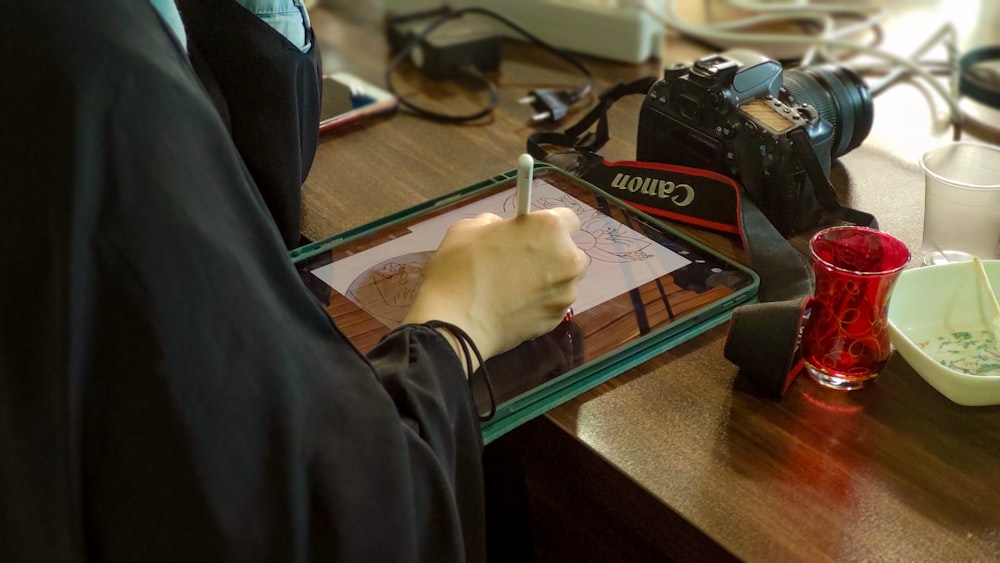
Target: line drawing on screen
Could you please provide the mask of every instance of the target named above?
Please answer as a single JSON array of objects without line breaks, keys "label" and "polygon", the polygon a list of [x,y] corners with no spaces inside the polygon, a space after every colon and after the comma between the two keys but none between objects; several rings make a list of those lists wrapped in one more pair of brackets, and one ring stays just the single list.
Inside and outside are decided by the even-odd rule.
[{"label": "line drawing on screen", "polygon": [[[423,279],[424,269],[444,236],[449,226],[459,220],[490,211],[502,217],[514,216],[515,192],[513,188],[413,225],[408,234],[313,270],[313,274],[390,328],[398,326],[404,318]],[[613,218],[598,211],[540,179],[536,179],[533,185],[532,208],[536,210],[563,206],[574,210],[581,219],[581,227],[572,239],[589,257],[590,263],[578,286],[578,297],[572,308],[577,314],[686,265],[690,261]]]}]

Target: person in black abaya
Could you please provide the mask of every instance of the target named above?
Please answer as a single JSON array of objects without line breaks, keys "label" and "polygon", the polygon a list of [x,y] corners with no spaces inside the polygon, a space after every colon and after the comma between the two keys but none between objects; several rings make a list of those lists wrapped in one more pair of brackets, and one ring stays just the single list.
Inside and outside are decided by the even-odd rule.
[{"label": "person in black abaya", "polygon": [[[148,1],[38,0],[1,6],[0,47],[6,79],[0,94],[0,474],[0,561],[476,561],[484,559],[480,429],[456,339],[465,334],[487,358],[556,327],[575,293],[586,260],[570,239],[579,223],[568,210],[545,210],[507,221],[488,214],[456,224],[440,246],[406,322],[365,358],[352,347],[300,282],[288,258],[286,247],[216,106],[197,77],[183,45]],[[519,271],[516,285],[505,273]]]},{"label": "person in black abaya", "polygon": [[[221,117],[287,247],[293,248],[301,244],[301,189],[307,176],[317,144],[320,109],[321,69],[320,54],[300,0],[176,0],[183,27],[176,32],[183,35],[191,64]],[[254,8],[261,16],[280,17],[286,24],[298,24],[297,34],[287,37],[274,29],[244,5]],[[169,5],[175,0],[151,0],[156,4]]]}]

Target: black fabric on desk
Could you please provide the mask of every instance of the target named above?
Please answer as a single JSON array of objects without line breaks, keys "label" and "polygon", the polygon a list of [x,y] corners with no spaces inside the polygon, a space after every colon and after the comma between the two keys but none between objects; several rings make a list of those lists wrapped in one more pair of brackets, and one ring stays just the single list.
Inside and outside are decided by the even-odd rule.
[{"label": "black fabric on desk", "polygon": [[9,80],[0,92],[0,430],[0,561],[457,561],[484,558],[481,435],[469,388],[456,356],[437,332],[422,326],[394,331],[367,359],[355,351],[304,288],[220,116],[147,1],[72,2],[41,0],[19,5],[0,20],[0,54]]}]

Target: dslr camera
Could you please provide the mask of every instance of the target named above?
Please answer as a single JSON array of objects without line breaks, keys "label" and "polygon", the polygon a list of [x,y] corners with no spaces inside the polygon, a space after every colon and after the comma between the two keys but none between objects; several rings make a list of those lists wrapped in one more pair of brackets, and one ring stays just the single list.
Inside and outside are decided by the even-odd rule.
[{"label": "dslr camera", "polygon": [[668,68],[647,93],[640,111],[637,142],[637,159],[711,170],[733,178],[745,188],[744,194],[756,204],[783,236],[790,236],[818,225],[823,211],[810,177],[817,180],[816,171],[822,169],[823,181],[828,183],[832,158],[839,157],[860,145],[870,131],[873,119],[871,94],[862,79],[849,68],[829,65],[783,71],[781,64],[753,51],[734,49]]}]

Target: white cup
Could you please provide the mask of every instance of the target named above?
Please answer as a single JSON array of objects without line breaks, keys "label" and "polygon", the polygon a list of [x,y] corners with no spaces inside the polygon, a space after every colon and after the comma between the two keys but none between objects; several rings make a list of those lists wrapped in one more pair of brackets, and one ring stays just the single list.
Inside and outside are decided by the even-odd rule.
[{"label": "white cup", "polygon": [[1000,147],[979,143],[960,141],[941,146],[924,154],[920,161],[925,177],[925,199],[922,246],[925,265],[966,261],[976,256],[985,259],[995,258],[1000,232]]}]

